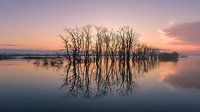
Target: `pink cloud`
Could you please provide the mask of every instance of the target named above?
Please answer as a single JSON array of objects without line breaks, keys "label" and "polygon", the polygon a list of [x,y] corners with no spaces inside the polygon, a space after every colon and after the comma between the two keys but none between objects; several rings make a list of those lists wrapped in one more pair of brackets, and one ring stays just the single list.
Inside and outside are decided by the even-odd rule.
[{"label": "pink cloud", "polygon": [[185,44],[196,45],[200,45],[200,21],[198,21],[194,22],[186,23],[176,24],[170,27],[163,30],[162,31],[164,32],[164,36],[166,36],[168,38],[173,38],[178,41],[177,42],[173,44]]}]

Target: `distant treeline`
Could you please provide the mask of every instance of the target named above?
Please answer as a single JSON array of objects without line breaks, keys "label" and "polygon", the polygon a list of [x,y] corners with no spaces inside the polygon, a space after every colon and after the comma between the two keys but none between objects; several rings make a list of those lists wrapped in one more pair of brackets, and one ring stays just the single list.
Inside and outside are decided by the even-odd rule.
[{"label": "distant treeline", "polygon": [[1,53],[0,56],[0,60],[13,59],[47,59],[60,58],[66,56],[63,54],[22,54],[8,53],[10,54],[5,53]]},{"label": "distant treeline", "polygon": [[[39,54],[0,54],[0,60],[16,59],[66,59],[66,55],[67,53],[65,54],[44,54],[46,55],[42,54],[43,55]],[[161,61],[174,61],[178,59],[179,55],[177,52],[169,53],[163,52],[158,54],[158,58],[156,59],[159,59]],[[95,54],[94,52],[90,54],[91,59],[92,58],[95,58]],[[83,51],[80,55],[82,58],[84,55]],[[70,55],[72,55],[72,52],[69,52]],[[105,57],[105,55],[101,55],[104,57]],[[182,58],[183,56],[185,57],[187,56],[183,55]],[[117,52],[116,54],[118,54]]]},{"label": "distant treeline", "polygon": [[170,53],[160,53],[159,56],[159,60],[164,61],[174,61],[178,59],[179,58],[179,54],[177,52],[174,52]]}]

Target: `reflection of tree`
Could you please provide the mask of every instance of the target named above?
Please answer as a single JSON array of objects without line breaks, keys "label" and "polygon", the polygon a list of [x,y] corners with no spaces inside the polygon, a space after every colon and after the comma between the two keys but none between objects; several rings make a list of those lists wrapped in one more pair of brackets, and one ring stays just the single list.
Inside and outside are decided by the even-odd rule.
[{"label": "reflection of tree", "polygon": [[57,59],[38,59],[33,62],[33,64],[36,68],[40,68],[38,67],[48,69],[49,67],[56,68],[58,70],[60,70],[63,66],[64,63],[62,59],[61,59],[55,58]]},{"label": "reflection of tree", "polygon": [[156,67],[157,63],[158,62],[150,60],[146,60],[134,61],[135,62],[125,60],[115,59],[114,61],[111,59],[108,60],[103,58],[99,58],[99,61],[83,63],[79,62],[74,63],[69,61],[60,63],[62,62],[55,61],[58,63],[52,64],[52,60],[36,60],[34,63],[35,66],[44,68],[55,67],[55,64],[59,69],[60,70],[64,70],[65,75],[64,82],[61,86],[60,89],[64,90],[65,91],[64,96],[69,97],[95,98],[99,98],[103,96],[111,95],[115,94],[119,94],[123,96],[127,96],[131,95],[135,93],[137,88],[138,87],[136,82],[137,78],[138,78],[144,75],[143,74],[148,72]]},{"label": "reflection of tree", "polygon": [[122,67],[123,69],[121,71],[121,75],[122,79],[120,87],[118,90],[121,95],[127,95],[132,94],[135,90],[136,86],[136,82],[132,80],[134,79],[132,78],[133,74],[131,70],[129,60],[127,63],[126,61],[126,65],[125,67],[125,62],[122,63],[123,66]]}]

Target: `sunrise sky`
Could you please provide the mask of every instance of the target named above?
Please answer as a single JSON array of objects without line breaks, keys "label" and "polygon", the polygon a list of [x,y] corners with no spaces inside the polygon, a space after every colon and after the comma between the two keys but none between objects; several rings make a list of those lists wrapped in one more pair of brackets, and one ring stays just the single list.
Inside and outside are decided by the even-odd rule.
[{"label": "sunrise sky", "polygon": [[62,42],[58,35],[63,33],[63,29],[67,27],[84,26],[82,25],[92,24],[116,28],[122,26],[126,25],[134,27],[137,32],[141,33],[140,41],[164,49],[184,52],[191,51],[191,52],[200,51],[200,0],[0,0],[0,49],[62,49],[63,47]]}]

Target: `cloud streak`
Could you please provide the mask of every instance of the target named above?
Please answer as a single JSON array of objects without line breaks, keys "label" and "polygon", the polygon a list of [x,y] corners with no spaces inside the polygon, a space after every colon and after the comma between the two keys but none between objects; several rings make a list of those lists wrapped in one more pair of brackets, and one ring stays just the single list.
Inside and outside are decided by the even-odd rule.
[{"label": "cloud streak", "polygon": [[19,45],[13,44],[0,44],[0,47],[15,47]]}]

